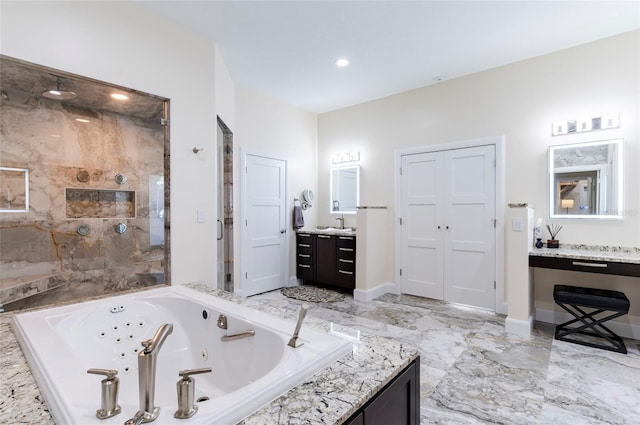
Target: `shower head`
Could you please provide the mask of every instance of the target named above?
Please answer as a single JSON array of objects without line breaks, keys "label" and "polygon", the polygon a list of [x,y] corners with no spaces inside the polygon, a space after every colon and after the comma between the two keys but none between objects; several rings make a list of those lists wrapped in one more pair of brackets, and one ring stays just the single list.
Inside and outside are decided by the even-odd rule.
[{"label": "shower head", "polygon": [[61,85],[62,87],[62,82],[60,77],[56,77],[56,89],[49,90],[42,93],[42,96],[49,99],[58,100],[70,100],[76,98],[77,96],[75,92],[62,90]]}]

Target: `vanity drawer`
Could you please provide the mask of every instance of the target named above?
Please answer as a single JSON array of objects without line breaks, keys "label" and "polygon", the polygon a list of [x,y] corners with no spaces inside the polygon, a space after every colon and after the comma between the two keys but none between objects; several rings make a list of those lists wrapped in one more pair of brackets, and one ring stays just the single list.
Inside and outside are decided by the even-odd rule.
[{"label": "vanity drawer", "polygon": [[354,251],[356,246],[355,236],[337,236],[337,241],[336,243],[337,247],[353,248]]},{"label": "vanity drawer", "polygon": [[301,254],[312,256],[313,254],[313,249],[311,244],[299,243],[297,245],[297,252],[298,256]]},{"label": "vanity drawer", "polygon": [[302,253],[304,252],[298,252],[297,257],[297,262],[298,264],[311,265],[313,264],[313,259],[312,254]]},{"label": "vanity drawer", "polygon": [[354,259],[342,258],[338,258],[337,263],[337,270],[349,271],[350,272],[355,272],[355,261]]},{"label": "vanity drawer", "polygon": [[348,270],[338,269],[336,271],[336,275],[335,279],[336,285],[344,288],[351,289],[355,288],[355,271]]},{"label": "vanity drawer", "polygon": [[313,264],[304,264],[298,263],[297,268],[296,277],[304,281],[312,281],[314,278]]}]

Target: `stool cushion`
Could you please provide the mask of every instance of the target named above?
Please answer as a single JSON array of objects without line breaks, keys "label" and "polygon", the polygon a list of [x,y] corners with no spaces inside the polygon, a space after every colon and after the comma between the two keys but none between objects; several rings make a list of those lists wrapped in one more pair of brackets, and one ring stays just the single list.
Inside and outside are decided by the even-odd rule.
[{"label": "stool cushion", "polygon": [[624,293],[618,291],[560,285],[554,285],[554,300],[559,303],[573,304],[588,307],[623,312],[628,312],[630,304],[628,299]]}]

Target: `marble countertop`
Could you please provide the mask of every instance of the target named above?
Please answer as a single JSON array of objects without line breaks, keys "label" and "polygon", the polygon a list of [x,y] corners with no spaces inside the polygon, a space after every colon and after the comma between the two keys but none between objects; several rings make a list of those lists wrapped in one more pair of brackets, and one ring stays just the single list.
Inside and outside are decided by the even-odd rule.
[{"label": "marble countertop", "polygon": [[[396,376],[418,356],[418,349],[388,338],[361,335],[360,343],[354,346],[353,351],[262,408],[240,423],[244,425],[311,424],[340,424],[346,420]],[[32,376],[25,358],[11,329],[10,323],[14,313],[2,313],[0,317],[0,381],[0,423],[54,425],[53,421]],[[191,288],[241,304],[249,304],[246,298],[197,284],[188,284]],[[297,319],[297,312],[273,308],[268,305],[252,304],[249,307],[293,321]],[[330,328],[329,322],[308,315],[304,325],[326,331]]]},{"label": "marble countertop", "polygon": [[545,247],[538,249],[534,247],[530,250],[529,255],[534,256],[565,258],[584,260],[619,262],[636,264],[640,264],[640,248],[634,247],[630,248],[626,247],[598,246],[581,245],[565,244],[561,244],[560,248],[549,248]]},{"label": "marble countertop", "polygon": [[356,229],[350,228],[346,228],[351,230],[345,230],[334,228],[329,227],[325,228],[322,227],[313,229],[304,228],[296,230],[297,233],[321,234],[326,235],[349,236],[356,236]]}]

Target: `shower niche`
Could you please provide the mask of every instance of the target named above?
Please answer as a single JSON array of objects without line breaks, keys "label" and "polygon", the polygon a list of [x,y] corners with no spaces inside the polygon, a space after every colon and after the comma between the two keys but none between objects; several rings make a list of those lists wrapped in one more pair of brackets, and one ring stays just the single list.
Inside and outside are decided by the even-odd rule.
[{"label": "shower niche", "polygon": [[117,190],[81,189],[74,189],[66,188],[66,218],[135,218],[135,191]]},{"label": "shower niche", "polygon": [[170,282],[169,193],[169,100],[132,89],[98,81],[0,55],[0,81],[2,113],[0,117],[0,265],[0,311],[82,299],[88,297]]}]

